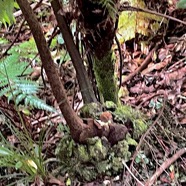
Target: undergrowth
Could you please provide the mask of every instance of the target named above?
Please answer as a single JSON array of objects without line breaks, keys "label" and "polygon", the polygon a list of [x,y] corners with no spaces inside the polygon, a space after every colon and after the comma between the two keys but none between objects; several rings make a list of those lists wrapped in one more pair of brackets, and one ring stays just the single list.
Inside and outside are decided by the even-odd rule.
[{"label": "undergrowth", "polygon": [[0,114],[0,118],[5,117],[4,122],[1,123],[1,125],[6,125],[16,140],[17,141],[16,145],[12,145],[12,142],[5,138],[2,131],[0,131],[0,183],[4,184],[15,185],[16,183],[20,183],[26,185],[38,179],[40,183],[43,183],[46,177],[47,177],[47,173],[46,166],[44,162],[44,156],[42,153],[44,135],[41,135],[41,136],[38,142],[33,141],[28,132],[26,129],[20,131],[15,127],[13,125],[3,114]]}]

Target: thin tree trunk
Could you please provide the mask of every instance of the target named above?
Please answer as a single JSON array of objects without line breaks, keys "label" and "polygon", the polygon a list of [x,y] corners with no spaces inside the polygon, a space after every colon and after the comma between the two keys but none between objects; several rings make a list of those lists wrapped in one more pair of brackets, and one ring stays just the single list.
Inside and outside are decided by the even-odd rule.
[{"label": "thin tree trunk", "polygon": [[52,7],[58,23],[58,25],[63,36],[67,49],[72,60],[74,66],[76,70],[78,82],[79,82],[80,88],[82,95],[84,103],[87,104],[85,103],[97,102],[93,89],[93,88],[88,77],[87,73],[80,55],[79,52],[76,47],[70,30],[69,31],[69,26],[68,26],[64,16],[62,13],[62,8],[60,2],[59,4],[59,0],[52,0],[51,3]]},{"label": "thin tree trunk", "polygon": [[79,137],[82,131],[86,126],[87,125],[84,125],[82,121],[76,114],[71,107],[67,99],[66,93],[61,81],[57,72],[47,44],[46,40],[42,31],[42,29],[36,17],[27,0],[17,0],[17,1],[30,28],[36,43],[41,59],[44,68],[50,84],[54,95],[59,105],[61,111],[68,125],[69,125],[72,137],[77,141],[79,141]]}]

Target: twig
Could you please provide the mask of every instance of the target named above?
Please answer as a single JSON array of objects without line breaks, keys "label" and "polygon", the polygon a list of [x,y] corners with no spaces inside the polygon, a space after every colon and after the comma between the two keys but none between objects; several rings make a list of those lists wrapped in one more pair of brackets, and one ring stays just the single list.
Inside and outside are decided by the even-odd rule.
[{"label": "twig", "polygon": [[[15,43],[17,39],[18,38],[22,28],[25,22],[25,18],[21,23],[21,24],[17,33],[14,39],[8,47],[3,54],[0,55],[0,59],[2,59],[6,54],[7,56],[7,53]],[[34,5],[32,6],[34,10],[38,8],[42,2],[44,0],[40,0],[38,3],[34,3]],[[16,17],[15,14],[14,17]]]},{"label": "twig", "polygon": [[[146,97],[145,95],[142,101],[138,106],[137,108],[139,108],[145,103],[155,97],[158,96],[162,95],[164,93],[159,92],[158,93],[146,94]],[[137,100],[140,101],[141,97],[140,99]]]},{"label": "twig", "polygon": [[130,169],[132,167],[135,159],[142,144],[142,143],[146,137],[152,129],[158,122],[158,121],[162,115],[165,107],[165,96],[164,94],[164,99],[163,106],[159,114],[156,119],[152,124],[141,138],[136,148],[136,150],[132,158],[131,157],[132,161],[130,165]]},{"label": "twig", "polygon": [[130,80],[137,74],[147,67],[150,62],[151,56],[152,56],[154,51],[157,49],[158,45],[156,45],[150,52],[147,56],[143,62],[140,67],[138,67],[135,71],[130,74],[123,80],[122,85],[126,84],[126,82],[128,82]]},{"label": "twig", "polygon": [[138,180],[138,179],[132,172],[125,162],[126,161],[122,161],[122,162],[124,166],[135,180],[141,185],[139,186],[145,186],[142,182]]},{"label": "twig", "polygon": [[123,58],[121,48],[120,42],[119,41],[116,35],[115,36],[115,40],[118,47],[119,54],[120,60],[120,76],[119,89],[122,85],[122,72]]},{"label": "twig", "polygon": [[[55,113],[50,116],[46,116],[39,118],[39,119],[32,122],[31,125],[35,125],[41,122],[55,118],[59,116],[61,116],[61,114],[59,113]],[[63,118],[63,117],[62,116],[62,118]]]},{"label": "twig", "polygon": [[147,9],[136,7],[131,6],[121,5],[119,9],[119,12],[124,11],[139,11],[148,13],[163,17],[169,19],[180,23],[186,25],[186,22],[179,19],[175,18],[171,16],[166,15],[158,12]]},{"label": "twig", "polygon": [[175,154],[170,158],[165,161],[157,170],[149,180],[148,179],[145,185],[145,186],[149,186],[153,185],[156,179],[162,174],[165,169],[166,169],[179,158],[184,154],[186,153],[186,148],[183,148],[181,149]]},{"label": "twig", "polygon": [[[37,8],[41,5],[43,0],[39,0],[41,1],[34,3],[30,5],[32,9],[36,9]],[[22,11],[20,10],[16,12],[12,15],[16,18],[17,17],[18,17],[22,15]]]},{"label": "twig", "polygon": [[56,158],[49,158],[42,163],[45,165],[51,162],[58,162],[60,161]]},{"label": "twig", "polygon": [[56,0],[52,0],[54,1],[51,1],[52,8],[54,12],[60,31],[62,34],[67,50],[68,51],[75,69],[76,70],[76,74],[80,88],[84,102],[85,103],[97,102],[97,100],[94,93],[93,88],[87,74],[86,69],[84,65],[80,54],[74,42],[73,37],[68,24],[64,15],[62,11],[62,7],[61,6],[60,1]]},{"label": "twig", "polygon": [[5,51],[5,52],[0,55],[0,59],[1,59],[6,55],[7,55],[8,52],[15,43],[17,39],[18,38],[22,28],[25,22],[25,18],[21,23],[21,24],[17,33],[14,39]]}]

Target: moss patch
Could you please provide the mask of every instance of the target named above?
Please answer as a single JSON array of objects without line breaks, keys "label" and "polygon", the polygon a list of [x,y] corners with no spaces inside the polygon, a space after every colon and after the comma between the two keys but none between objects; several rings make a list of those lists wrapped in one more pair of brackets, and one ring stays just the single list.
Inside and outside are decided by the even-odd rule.
[{"label": "moss patch", "polygon": [[131,121],[132,125],[131,127],[133,128],[132,133],[132,137],[135,139],[139,139],[140,136],[147,130],[148,126],[145,120],[145,116],[139,111],[131,107],[126,105],[121,105],[123,106],[118,106],[114,112],[113,113],[114,117],[116,121],[121,123],[125,123],[129,120]]},{"label": "moss patch", "polygon": [[88,103],[90,104],[85,104],[80,110],[80,116],[83,118],[96,118],[96,116],[102,112],[102,108],[101,104],[97,103]]},{"label": "moss patch", "polygon": [[[118,123],[118,125],[126,125],[130,132],[126,134],[126,138],[120,141],[116,144],[112,146],[109,142],[106,137],[100,137],[89,138],[86,144],[78,144],[73,141],[69,133],[63,137],[56,150],[56,154],[60,161],[62,166],[62,170],[61,174],[69,173],[71,179],[77,178],[81,181],[91,181],[101,177],[101,179],[105,176],[114,176],[118,175],[122,172],[123,168],[123,162],[128,162],[133,152],[133,151],[128,149],[132,149],[134,150],[138,143],[137,142],[142,134],[147,130],[147,125],[145,121],[145,117],[137,110],[133,109],[129,106],[117,106],[112,102],[106,102],[104,106],[108,109],[111,114],[112,114],[114,123]],[[101,113],[99,109],[98,113],[94,110],[97,110],[97,106],[95,105],[93,114],[89,116],[90,112],[85,112],[87,117],[99,117]],[[87,110],[85,107],[85,111],[89,110],[89,106]]]},{"label": "moss patch", "polygon": [[114,65],[115,61],[115,57],[113,52],[112,51],[107,54],[100,60],[100,59],[95,58],[94,65],[94,70],[97,83],[101,99],[102,102],[107,101],[112,101],[115,103],[119,102],[118,101],[118,91],[116,79],[115,74],[115,67]]},{"label": "moss patch", "polygon": [[[86,145],[76,144],[69,136],[62,139],[56,151],[57,156],[60,160],[62,167],[62,171],[65,170],[67,171],[61,173],[64,174],[68,172],[71,178],[77,178],[81,181],[91,181],[97,178],[101,178],[105,176],[118,175],[123,169],[123,165],[122,161],[128,161],[131,156],[131,152],[129,152],[129,145],[127,140],[122,140],[117,144],[111,147],[109,143],[105,137],[100,138],[96,137],[89,139]],[[137,143],[132,145],[135,146]]]}]

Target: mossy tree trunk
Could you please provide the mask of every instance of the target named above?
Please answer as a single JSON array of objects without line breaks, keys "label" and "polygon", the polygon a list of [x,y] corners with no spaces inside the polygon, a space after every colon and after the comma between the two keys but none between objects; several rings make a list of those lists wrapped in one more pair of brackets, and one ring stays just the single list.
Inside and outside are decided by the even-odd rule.
[{"label": "mossy tree trunk", "polygon": [[[99,92],[103,101],[108,101],[108,100],[112,101],[116,103],[118,102],[118,90],[116,84],[116,78],[114,72],[115,67],[114,66],[115,61],[114,54],[112,47],[113,41],[115,34],[116,15],[113,10],[115,7],[109,11],[108,7],[104,7],[99,1],[95,0],[77,0],[78,7],[81,13],[80,17],[80,21],[85,29],[85,38],[84,38],[87,48],[91,50],[93,55],[94,63],[94,70],[98,87]],[[113,5],[117,5],[117,0],[113,0]]]},{"label": "mossy tree trunk", "polygon": [[101,59],[99,59],[95,56],[94,66],[94,70],[97,83],[100,95],[101,101],[113,101],[114,103],[118,103],[118,93],[117,84],[114,71],[114,65],[115,59],[113,56],[113,52],[111,49],[109,52],[104,55]]}]

